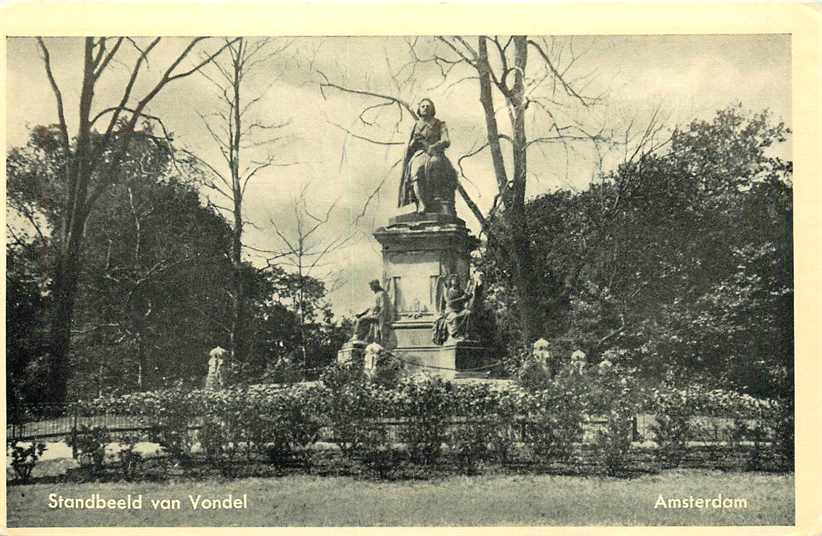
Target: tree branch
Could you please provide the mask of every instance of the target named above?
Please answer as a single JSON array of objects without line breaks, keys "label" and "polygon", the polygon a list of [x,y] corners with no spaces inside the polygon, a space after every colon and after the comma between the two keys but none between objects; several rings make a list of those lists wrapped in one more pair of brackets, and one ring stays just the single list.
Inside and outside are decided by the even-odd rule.
[{"label": "tree branch", "polygon": [[333,83],[331,83],[326,75],[320,71],[316,71],[324,78],[325,82],[320,84],[321,95],[326,98],[324,88],[331,88],[343,92],[358,95],[382,99],[397,104],[406,110],[415,120],[418,119],[417,115],[410,104],[403,100],[397,97],[377,93],[363,90],[357,90],[349,88]]},{"label": "tree branch", "polygon": [[67,124],[65,117],[63,99],[62,94],[54,77],[51,65],[51,61],[49,51],[41,37],[36,37],[40,47],[47,76],[56,100],[59,125],[65,152],[67,157],[71,154],[70,141]]},{"label": "tree branch", "polygon": [[342,130],[352,137],[357,139],[371,143],[376,145],[391,146],[402,146],[406,145],[406,142],[396,141],[389,141],[377,140],[364,136],[355,133],[343,126],[339,124],[326,119],[326,122]]},{"label": "tree branch", "polygon": [[[122,38],[118,38],[114,46],[109,52],[107,56],[103,59],[101,63],[96,62],[98,66],[94,74],[94,79],[97,80],[101,76],[102,72],[106,69],[108,65],[116,55],[121,45],[125,38],[120,37]],[[101,50],[102,53],[102,47]]]},{"label": "tree branch", "polygon": [[578,100],[580,104],[587,108],[591,105],[590,99],[579,94],[565,79],[563,75],[557,69],[547,54],[539,44],[534,41],[529,39],[526,43],[536,49],[554,76],[554,79],[560,83],[567,95],[571,96]]}]

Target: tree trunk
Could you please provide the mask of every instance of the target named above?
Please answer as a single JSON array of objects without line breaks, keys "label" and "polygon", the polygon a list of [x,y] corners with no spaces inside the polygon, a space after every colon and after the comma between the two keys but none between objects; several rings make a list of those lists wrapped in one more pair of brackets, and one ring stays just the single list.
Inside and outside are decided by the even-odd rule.
[{"label": "tree trunk", "polygon": [[509,222],[511,236],[510,238],[511,246],[510,250],[513,268],[513,277],[518,299],[518,315],[520,319],[521,337],[522,344],[527,347],[531,345],[535,339],[541,336],[542,314],[537,297],[539,287],[536,280],[537,271],[533,266],[530,244],[524,207],[513,205],[510,210],[506,210],[506,216]]},{"label": "tree trunk", "polygon": [[[243,362],[245,358],[245,348],[242,331],[245,321],[245,290],[242,275],[242,215],[240,202],[235,202],[235,217],[232,241],[232,259],[234,298],[232,304],[233,308],[232,313],[231,346],[232,350],[231,359],[233,363]],[[230,374],[231,367],[226,367]]]},{"label": "tree trunk", "polygon": [[[245,290],[242,277],[242,248],[243,218],[242,209],[243,195],[240,171],[240,158],[242,131],[241,126],[241,83],[243,72],[243,63],[245,41],[240,39],[236,53],[231,49],[233,64],[233,77],[232,81],[233,99],[230,111],[234,119],[229,123],[233,128],[230,134],[229,146],[230,154],[230,163],[234,204],[233,209],[234,223],[233,227],[231,259],[233,270],[234,293],[231,338],[231,361],[235,364],[245,362],[245,348],[242,331],[245,321]],[[232,368],[227,366],[229,381]]]},{"label": "tree trunk", "polygon": [[512,248],[513,272],[518,297],[522,344],[528,347],[538,335],[542,321],[537,295],[538,293],[537,272],[532,263],[532,254],[528,231],[528,223],[525,210],[525,201],[527,178],[527,138],[525,122],[526,102],[523,74],[527,65],[527,39],[523,36],[517,36],[513,38],[515,67],[514,74],[514,83],[510,90],[508,100],[513,116],[513,159],[514,169],[510,205],[505,207],[510,226]]},{"label": "tree trunk", "polygon": [[[488,60],[487,39],[481,36],[478,43],[478,57],[477,68],[479,77],[480,99],[484,111],[489,148],[503,207],[503,216],[509,224],[509,235],[506,240],[511,258],[513,282],[517,293],[517,312],[520,320],[521,344],[528,346],[539,333],[541,324],[541,313],[537,298],[536,272],[533,267],[525,208],[527,169],[527,138],[525,124],[526,101],[523,74],[527,65],[527,39],[523,36],[514,36],[514,84],[504,92],[512,123],[513,136],[511,140],[513,155],[513,175],[509,184],[501,148],[499,131],[493,101],[491,68]],[[502,84],[506,84],[506,77],[502,75]]]},{"label": "tree trunk", "polygon": [[508,180],[500,143],[500,138],[493,101],[493,96],[491,83],[491,68],[488,62],[487,43],[486,37],[480,35],[478,50],[479,58],[477,64],[477,68],[479,76],[480,94],[480,99],[485,116],[487,137],[499,193],[504,195],[507,189]]},{"label": "tree trunk", "polygon": [[93,38],[85,38],[84,75],[80,98],[78,134],[76,140],[76,147],[66,176],[69,193],[63,220],[60,252],[56,263],[52,289],[49,365],[49,384],[46,389],[46,396],[51,403],[63,403],[67,395],[68,361],[70,355],[72,322],[81,265],[80,261],[86,220],[88,215],[87,196],[91,172],[91,129],[90,116],[94,94]]},{"label": "tree trunk", "polygon": [[53,294],[51,306],[50,331],[50,340],[48,360],[49,380],[45,395],[48,402],[61,403],[65,400],[67,392],[68,368],[68,361],[70,353],[72,318],[77,288],[79,267],[77,260],[77,255],[67,251],[61,255],[57,262],[52,289]]}]

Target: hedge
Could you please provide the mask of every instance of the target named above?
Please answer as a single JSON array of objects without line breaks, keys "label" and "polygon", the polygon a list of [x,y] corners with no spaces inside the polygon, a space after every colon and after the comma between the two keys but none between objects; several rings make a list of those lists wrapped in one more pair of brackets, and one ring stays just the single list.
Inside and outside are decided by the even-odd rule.
[{"label": "hedge", "polygon": [[375,382],[354,368],[335,366],[327,370],[318,383],[238,386],[217,391],[176,388],[97,399],[79,403],[83,413],[116,413],[138,416],[150,425],[150,437],[183,465],[191,459],[194,441],[200,442],[208,460],[228,476],[242,460],[263,459],[278,465],[296,460],[311,471],[313,445],[323,437],[337,445],[348,463],[365,465],[383,476],[400,463],[407,462],[424,466],[436,466],[446,450],[464,471],[471,473],[484,463],[508,464],[514,451],[524,449],[533,461],[573,463],[585,444],[584,429],[595,419],[600,424],[588,446],[592,448],[602,472],[615,475],[623,470],[632,445],[633,417],[642,412],[655,414],[653,432],[659,464],[666,467],[679,465],[699,427],[698,416],[725,416],[730,423],[730,448],[739,447],[742,439],[755,437],[751,466],[758,464],[766,443],[771,445],[781,468],[791,469],[793,457],[793,407],[788,401],[762,400],[730,391],[712,390],[696,385],[681,388],[671,385],[641,387],[631,371],[608,365],[583,372],[565,369],[540,384],[497,386],[479,383],[459,384],[421,376],[408,377],[394,382]]}]

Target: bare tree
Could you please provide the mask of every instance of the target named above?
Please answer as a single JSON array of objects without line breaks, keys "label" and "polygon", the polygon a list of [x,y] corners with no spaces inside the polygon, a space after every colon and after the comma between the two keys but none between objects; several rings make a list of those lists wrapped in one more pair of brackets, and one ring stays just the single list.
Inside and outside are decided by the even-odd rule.
[{"label": "bare tree", "polygon": [[[164,69],[160,78],[141,97],[135,94],[136,83],[146,69],[150,57],[162,40],[156,37],[143,46],[131,38],[85,37],[83,44],[82,77],[80,92],[77,129],[73,139],[69,133],[63,93],[54,75],[51,52],[44,39],[37,39],[45,71],[55,98],[58,124],[64,152],[67,156],[63,177],[67,187],[61,226],[57,230],[58,246],[52,284],[52,298],[48,398],[54,401],[64,401],[66,392],[73,312],[81,267],[85,224],[98,199],[116,180],[121,162],[126,154],[132,137],[140,122],[156,118],[147,114],[147,107],[170,83],[191,76],[223,52],[230,44],[224,44],[193,65],[186,61],[207,37],[192,38]],[[128,68],[129,75],[121,91],[120,99],[112,105],[104,105],[95,113],[95,88],[113,64],[122,65],[129,59],[125,51],[134,48],[136,57]],[[101,120],[105,126],[101,133],[95,128]]]},{"label": "bare tree", "polygon": [[[271,218],[270,223],[282,245],[282,249],[274,252],[275,256],[268,259],[269,264],[276,258],[279,264],[293,270],[297,277],[297,284],[295,305],[298,314],[301,357],[306,364],[305,345],[305,317],[306,301],[305,288],[309,277],[317,277],[316,272],[328,266],[324,261],[328,255],[345,246],[354,236],[352,232],[344,232],[330,238],[320,237],[321,229],[327,225],[337,205],[337,201],[330,204],[322,214],[313,212],[309,207],[307,192],[310,184],[306,184],[292,203],[293,211],[293,233],[279,225]],[[334,275],[326,272],[325,277],[319,276],[320,281]]]},{"label": "bare tree", "polygon": [[[221,201],[210,203],[227,215],[232,223],[232,244],[230,256],[234,274],[230,294],[233,310],[231,332],[231,359],[240,362],[244,361],[247,347],[241,332],[246,323],[247,307],[243,276],[243,236],[245,221],[243,211],[243,201],[249,182],[267,167],[293,165],[279,161],[270,149],[284,138],[275,132],[286,126],[288,122],[273,123],[261,120],[255,108],[277,78],[272,76],[266,89],[250,96],[246,95],[253,73],[266,71],[267,63],[291,45],[289,41],[278,43],[269,38],[257,39],[238,38],[225,40],[227,55],[211,59],[212,68],[199,71],[214,87],[219,105],[217,111],[199,115],[222,156],[222,165],[215,165],[189,151],[186,152],[204,167],[206,178],[204,183]],[[262,149],[267,152],[263,157],[247,156],[255,149]]]}]

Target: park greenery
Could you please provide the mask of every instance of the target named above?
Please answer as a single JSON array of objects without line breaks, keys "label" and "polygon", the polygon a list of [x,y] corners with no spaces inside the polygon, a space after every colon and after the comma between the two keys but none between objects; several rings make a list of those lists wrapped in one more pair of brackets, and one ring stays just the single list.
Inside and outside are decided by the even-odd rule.
[{"label": "park greenery", "polygon": [[[533,198],[527,205],[536,286],[530,290],[539,302],[539,329],[564,358],[580,347],[594,361],[604,358],[636,368],[643,378],[661,380],[671,375],[764,397],[793,397],[793,327],[792,163],[774,156],[771,150],[791,134],[782,123],[773,124],[767,112],[750,113],[737,105],[718,111],[712,120],[699,120],[674,131],[666,147],[605,173],[583,191],[559,190]],[[481,265],[489,281],[486,303],[496,326],[492,340],[503,341],[515,367],[520,325],[515,307],[514,279],[504,245],[509,231],[501,219],[490,236]]]},{"label": "park greenery", "polygon": [[[675,132],[667,148],[605,174],[583,191],[558,190],[529,200],[527,207],[539,286],[533,292],[540,302],[540,328],[562,360],[574,349],[583,349],[592,363],[604,358],[636,369],[639,377],[655,381],[685,379],[767,398],[793,398],[792,165],[772,155],[770,149],[787,138],[790,130],[772,122],[766,112],[752,113],[734,105]],[[196,185],[171,159],[171,148],[148,128],[136,134],[116,179],[89,216],[73,334],[71,396],[164,387],[179,379],[196,386],[204,376],[206,350],[229,339],[233,305],[226,292],[233,273],[229,257],[232,230],[221,215],[201,202]],[[7,401],[38,402],[50,371],[46,357],[49,308],[52,304],[53,235],[47,230],[59,227],[63,206],[56,201],[65,187],[57,171],[66,163],[56,127],[34,127],[28,145],[9,150],[7,167],[9,208],[36,224],[34,234],[10,236],[7,246]],[[322,281],[272,265],[261,269],[246,263],[244,270],[250,317],[244,326],[249,353],[237,366],[237,382],[292,381],[316,377],[345,339],[347,326],[333,319]],[[515,374],[523,364],[509,259],[496,248],[507,232],[502,219],[480,248],[479,265],[487,275],[485,335],[496,347],[507,372]]]},{"label": "park greenery", "polygon": [[[231,228],[214,209],[204,206],[195,185],[175,169],[168,146],[147,130],[139,132],[121,168],[121,175],[99,200],[97,209],[87,218],[83,273],[79,283],[73,337],[69,399],[116,390],[129,391],[160,387],[177,380],[200,386],[204,374],[204,355],[217,344],[228,346],[232,322],[232,299],[226,292],[234,272],[226,252],[231,249]],[[52,304],[53,235],[47,231],[59,227],[63,206],[55,201],[65,186],[56,171],[65,163],[58,141],[59,131],[53,127],[35,127],[27,145],[8,152],[8,205],[38,224],[29,240],[13,235],[7,244],[7,310],[8,401],[42,402],[42,387],[48,380],[47,313]],[[303,345],[309,350],[299,368],[319,367],[329,363],[345,336],[345,324],[334,323],[323,282],[306,275],[299,276],[275,265],[264,270],[246,263],[242,269],[251,315],[244,325],[244,336],[250,343],[244,361],[236,363],[235,381],[280,374],[290,360],[296,360]],[[301,317],[297,313],[297,288],[301,289]]]},{"label": "park greenery", "polygon": [[[391,384],[376,382],[358,366],[330,366],[318,382],[237,386],[222,390],[190,390],[181,384],[172,388],[91,399],[76,403],[75,411],[82,416],[111,415],[128,416],[132,424],[130,433],[85,425],[72,440],[85,478],[168,478],[173,467],[192,474],[210,473],[229,478],[268,471],[349,474],[391,479],[458,473],[473,475],[486,471],[512,470],[621,476],[703,464],[713,468],[791,471],[793,462],[793,414],[792,405],[701,385],[643,384],[633,370],[607,363],[582,369],[568,365],[547,381],[492,386],[487,383],[458,384],[420,375],[400,378]],[[41,451],[15,445],[19,481],[27,481]],[[134,449],[139,440],[155,442],[163,453],[150,462]],[[654,423],[641,433],[632,426],[635,415],[654,415]],[[106,447],[119,440],[118,461],[104,466]]]}]

